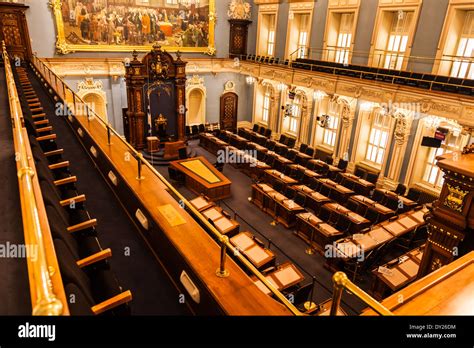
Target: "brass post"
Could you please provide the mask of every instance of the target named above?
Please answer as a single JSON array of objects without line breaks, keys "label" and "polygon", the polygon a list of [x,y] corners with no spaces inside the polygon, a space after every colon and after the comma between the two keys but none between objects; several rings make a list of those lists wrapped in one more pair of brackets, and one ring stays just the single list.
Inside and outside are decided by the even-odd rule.
[{"label": "brass post", "polygon": [[348,281],[347,275],[343,272],[336,272],[333,276],[333,281],[334,285],[333,292],[333,297],[330,311],[330,315],[332,316],[336,316],[339,308],[342,296],[343,290]]},{"label": "brass post", "polygon": [[108,124],[106,125],[107,131],[107,145],[110,145],[108,146],[112,145],[111,140],[111,134],[110,125]]},{"label": "brass post", "polygon": [[229,240],[230,239],[226,236],[222,236],[220,239],[221,245],[220,266],[216,271],[216,275],[221,278],[225,278],[229,276],[229,271],[225,269],[226,254],[227,244]]},{"label": "brass post", "polygon": [[137,153],[137,158],[138,174],[136,178],[136,180],[142,180],[145,178],[142,175],[142,155],[139,153]]},{"label": "brass post", "polygon": [[314,301],[313,303],[313,298],[314,288],[316,279],[313,275],[312,282],[312,286],[309,300],[304,303],[304,308],[308,311],[312,310],[317,307],[317,305]]}]

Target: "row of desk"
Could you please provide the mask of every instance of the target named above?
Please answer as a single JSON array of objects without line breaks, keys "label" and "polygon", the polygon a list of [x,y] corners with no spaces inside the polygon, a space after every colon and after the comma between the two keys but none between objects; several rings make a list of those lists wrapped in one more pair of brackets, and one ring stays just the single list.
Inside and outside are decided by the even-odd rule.
[{"label": "row of desk", "polygon": [[203,196],[199,196],[194,199],[190,201],[190,204],[200,212],[208,221],[212,221],[212,223],[221,234],[229,236],[232,236],[239,233],[240,225],[237,221],[231,218],[225,213],[221,207],[216,206],[214,202],[207,198]]},{"label": "row of desk", "polygon": [[359,257],[361,255],[366,255],[371,251],[382,246],[391,241],[408,233],[412,232],[419,227],[425,225],[424,214],[429,211],[426,207],[418,210],[405,213],[374,226],[367,233],[361,234],[356,234],[338,241],[334,244],[334,250],[335,254],[333,258],[344,259],[351,259]]},{"label": "row of desk", "polygon": [[296,222],[296,214],[305,211],[304,207],[299,205],[279,192],[275,191],[272,187],[266,184],[260,183],[252,185],[252,203],[259,207],[262,210],[267,213],[287,228],[290,228],[294,226]]},{"label": "row of desk", "polygon": [[[276,260],[276,256],[274,252],[264,247],[262,243],[248,231],[238,232],[239,226],[238,222],[223,216],[221,208],[216,206],[211,200],[203,196],[199,196],[189,202],[207,218],[213,222],[218,231],[225,235],[231,236],[230,241],[238,250],[244,256],[259,270],[275,266]],[[295,265],[290,263],[287,263],[280,266],[275,270],[266,275],[267,279],[278,289],[283,291],[301,282],[305,278]],[[270,291],[259,281],[254,282],[265,294],[270,294]]]}]

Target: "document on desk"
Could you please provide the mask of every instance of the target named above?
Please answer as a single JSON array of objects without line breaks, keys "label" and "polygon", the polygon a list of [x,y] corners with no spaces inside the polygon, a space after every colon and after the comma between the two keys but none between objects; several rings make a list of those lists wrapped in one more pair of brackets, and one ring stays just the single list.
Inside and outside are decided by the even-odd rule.
[{"label": "document on desk", "polygon": [[300,280],[300,277],[298,273],[291,267],[286,267],[274,273],[273,276],[285,287],[289,285]]}]

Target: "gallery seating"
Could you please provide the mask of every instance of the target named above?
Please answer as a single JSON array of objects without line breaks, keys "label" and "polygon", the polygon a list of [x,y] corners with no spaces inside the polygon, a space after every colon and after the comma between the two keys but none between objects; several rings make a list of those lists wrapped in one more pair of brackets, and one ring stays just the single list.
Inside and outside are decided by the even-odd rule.
[{"label": "gallery seating", "polygon": [[102,249],[97,238],[100,234],[97,230],[97,220],[91,217],[86,207],[86,196],[78,192],[75,184],[78,178],[71,173],[69,169],[70,162],[64,158],[64,150],[57,146],[55,133],[41,104],[30,81],[26,69],[18,67],[15,75],[31,148],[46,212],[62,279],[65,285],[66,295],[73,294],[78,297],[76,302],[70,303],[69,308],[72,315],[96,315],[104,313],[118,315],[130,314],[128,303],[132,298],[131,291],[123,291],[110,268],[109,259],[112,255],[111,249]]}]

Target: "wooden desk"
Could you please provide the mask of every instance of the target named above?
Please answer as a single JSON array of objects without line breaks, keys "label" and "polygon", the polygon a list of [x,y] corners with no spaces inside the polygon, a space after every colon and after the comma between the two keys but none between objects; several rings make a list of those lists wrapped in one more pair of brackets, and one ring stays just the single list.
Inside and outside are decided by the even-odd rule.
[{"label": "wooden desk", "polygon": [[224,216],[222,216],[222,217],[214,221],[214,224],[217,230],[221,233],[225,235],[232,236],[238,233],[239,232],[240,224],[236,221],[232,219],[230,219]]},{"label": "wooden desk", "polygon": [[211,201],[206,200],[203,196],[199,196],[193,199],[194,200],[189,201],[191,205],[195,208],[200,212],[201,212],[215,206],[215,203]]},{"label": "wooden desk", "polygon": [[[474,252],[471,252],[442,267],[411,284],[382,301],[382,305],[397,315],[474,315],[473,297],[474,289]],[[372,309],[366,309],[362,315],[377,315]],[[403,302],[399,301],[400,298],[404,298]]]},{"label": "wooden desk", "polygon": [[371,199],[362,195],[354,195],[349,198],[349,200],[351,200],[363,206],[367,209],[370,209],[377,212],[380,216],[379,221],[384,221],[386,220],[395,214],[395,212],[391,209],[374,201]]},{"label": "wooden desk", "polygon": [[230,219],[223,215],[222,208],[216,206],[203,211],[202,213],[206,218],[212,221],[217,230],[221,233],[225,235],[233,235],[239,232],[240,225],[236,220]]},{"label": "wooden desk", "polygon": [[364,217],[354,212],[339,204],[335,203],[328,203],[322,206],[332,213],[346,216],[350,220],[353,225],[350,229],[351,233],[356,233],[361,230],[370,225],[370,221]]},{"label": "wooden desk", "polygon": [[276,213],[277,221],[281,223],[287,228],[292,228],[296,223],[296,215],[300,212],[305,210],[304,208],[293,201],[294,200],[285,199],[277,203],[276,209]]},{"label": "wooden desk", "polygon": [[304,166],[306,165],[308,161],[312,159],[313,157],[304,153],[298,151],[297,155],[296,156],[298,160],[299,163]]},{"label": "wooden desk", "polygon": [[244,149],[249,141],[249,140],[236,134],[231,133],[230,135],[230,139],[229,144],[238,148],[239,149]]},{"label": "wooden desk", "polygon": [[307,162],[309,163],[313,163],[318,167],[321,169],[326,165],[328,165],[329,172],[332,174],[332,178],[333,177],[338,173],[344,171],[336,166],[330,165],[323,161],[318,159],[312,159]]},{"label": "wooden desk", "polygon": [[420,219],[420,214],[424,214],[423,209],[418,211],[413,211],[399,215],[397,219],[393,221],[385,221],[378,225],[383,227],[393,235],[396,237],[399,237],[408,233],[413,232],[417,228],[425,224],[424,218],[422,221],[416,219]]},{"label": "wooden desk", "polygon": [[304,178],[303,181],[305,183],[310,183],[311,179],[314,178],[321,178],[322,176],[316,172],[308,169],[305,167],[301,165],[297,164],[291,164],[293,165],[289,165],[289,167],[303,173]]},{"label": "wooden desk", "polygon": [[293,185],[299,183],[296,180],[286,175],[285,175],[279,171],[274,169],[269,169],[264,171],[265,173],[265,177],[266,181],[272,185],[277,181],[279,182],[285,187],[289,185]]},{"label": "wooden desk", "polygon": [[384,195],[388,197],[394,198],[402,202],[405,207],[406,205],[406,209],[403,210],[406,211],[413,209],[417,204],[417,202],[415,202],[403,196],[398,195],[395,193],[391,191],[385,189],[377,188],[376,191],[378,191]]},{"label": "wooden desk", "polygon": [[275,168],[279,170],[283,170],[287,165],[293,164],[294,163],[290,160],[272,151],[268,151],[266,156],[270,156],[274,158],[275,162],[273,166]]},{"label": "wooden desk", "polygon": [[265,176],[265,170],[267,170],[271,169],[271,166],[261,161],[256,161],[252,167],[251,165],[249,169],[250,173],[250,176],[257,180]]},{"label": "wooden desk", "polygon": [[266,208],[264,204],[266,203],[265,198],[269,192],[274,192],[274,189],[270,186],[266,184],[253,184],[252,187],[252,203],[253,203],[263,210]]},{"label": "wooden desk", "polygon": [[322,194],[318,192],[313,192],[306,196],[309,200],[308,204],[308,208],[312,209],[315,213],[319,213],[320,210],[323,205],[327,203],[331,202],[331,199]]},{"label": "wooden desk", "polygon": [[188,188],[197,194],[203,194],[214,200],[224,199],[231,196],[231,181],[221,173],[210,163],[204,158],[204,157],[200,156],[198,157],[171,162],[170,166],[175,169],[181,171],[185,176],[185,183],[187,188]]},{"label": "wooden desk", "polygon": [[349,198],[351,196],[355,194],[355,192],[344,186],[338,184],[332,180],[330,179],[317,179],[321,184],[327,187],[330,191],[329,197],[332,198],[342,204],[346,202]]},{"label": "wooden desk", "polygon": [[331,244],[336,240],[342,237],[343,233],[326,223],[313,214],[308,212],[304,212],[296,215],[296,233],[309,244],[312,237],[312,247],[316,248],[316,250],[322,254],[324,254],[326,247],[326,245]]},{"label": "wooden desk", "polygon": [[372,270],[374,277],[372,288],[372,294],[378,301],[390,295],[394,292],[399,290],[403,287],[414,281],[416,279],[423,253],[424,246],[411,250],[411,251],[383,265]]},{"label": "wooden desk", "polygon": [[363,195],[368,196],[373,189],[375,188],[375,184],[374,184],[355,175],[350,173],[340,173],[340,174],[343,178],[341,185],[342,184],[343,185],[348,182],[351,182],[354,186],[354,191]]},{"label": "wooden desk", "polygon": [[264,196],[264,201],[263,205],[264,207],[264,211],[266,212],[274,218],[277,218],[278,211],[277,211],[279,203],[281,203],[286,200],[287,200],[287,197],[280,193],[276,191],[270,191],[272,192],[267,192],[266,196]]},{"label": "wooden desk", "polygon": [[243,232],[236,235],[230,239],[230,242],[239,249],[242,254],[257,268],[260,269],[264,267],[268,267],[270,263],[275,261],[275,254],[271,251],[267,249],[262,247],[255,242],[252,235],[248,232]]},{"label": "wooden desk", "polygon": [[266,276],[272,279],[275,284],[277,285],[280,290],[284,290],[290,288],[304,280],[304,277],[294,264],[290,263],[285,263],[279,267],[279,269]]}]

